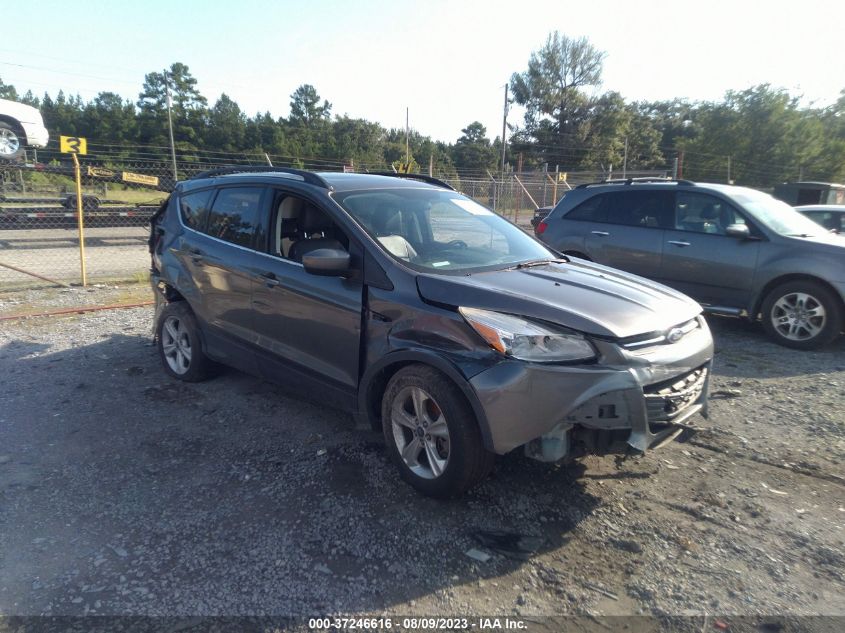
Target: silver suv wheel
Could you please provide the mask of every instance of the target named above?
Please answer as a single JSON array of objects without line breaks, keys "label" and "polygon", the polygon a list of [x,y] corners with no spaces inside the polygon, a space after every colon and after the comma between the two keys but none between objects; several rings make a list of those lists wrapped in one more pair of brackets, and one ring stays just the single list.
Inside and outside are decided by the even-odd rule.
[{"label": "silver suv wheel", "polygon": [[431,395],[419,387],[410,386],[402,389],[393,401],[391,412],[392,435],[400,456],[407,467],[416,475],[426,479],[433,479],[442,475],[448,464],[450,452],[450,439],[448,427],[442,410]]},{"label": "silver suv wheel", "polygon": [[780,335],[789,340],[796,341],[802,341],[814,338],[823,330],[827,320],[827,315],[824,307],[820,300],[809,294],[802,292],[792,292],[781,297],[773,304],[770,316],[773,327]]},{"label": "silver suv wheel", "polygon": [[809,279],[799,279],[786,282],[772,289],[765,297],[761,307],[762,324],[767,333],[777,342],[788,347],[807,350],[821,347],[831,342],[838,337],[844,324],[841,298],[829,288],[817,281]]},{"label": "silver suv wheel", "polygon": [[183,326],[181,319],[176,316],[170,316],[165,319],[161,333],[161,342],[163,355],[169,367],[175,374],[182,375],[188,372],[190,368],[192,353],[190,337],[187,328]]}]

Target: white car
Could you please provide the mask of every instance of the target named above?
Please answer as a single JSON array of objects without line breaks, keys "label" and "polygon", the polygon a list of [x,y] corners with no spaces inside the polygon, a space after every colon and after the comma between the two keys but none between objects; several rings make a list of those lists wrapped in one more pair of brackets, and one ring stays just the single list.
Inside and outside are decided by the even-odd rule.
[{"label": "white car", "polygon": [[45,147],[49,139],[49,134],[43,123],[42,117],[38,109],[15,101],[0,99],[0,160],[12,160],[22,156],[25,146],[37,147]]}]

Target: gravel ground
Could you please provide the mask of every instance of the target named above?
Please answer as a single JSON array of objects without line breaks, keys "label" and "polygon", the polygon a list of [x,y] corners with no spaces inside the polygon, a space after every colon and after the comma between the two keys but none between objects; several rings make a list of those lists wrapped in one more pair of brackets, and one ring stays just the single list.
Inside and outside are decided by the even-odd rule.
[{"label": "gravel ground", "polygon": [[[355,429],[350,416],[301,400],[277,387],[232,370],[203,384],[187,385],[166,379],[149,338],[151,307],[0,323],[0,614],[286,615],[332,613],[451,615],[784,614],[845,615],[845,341],[818,353],[795,352],[769,344],[759,328],[731,319],[711,319],[717,343],[711,418],[688,444],[672,444],[638,459],[590,458],[571,465],[545,465],[513,453],[500,459],[492,478],[459,501],[440,502],[420,497],[398,479],[376,433]],[[79,295],[103,305],[126,289],[105,288],[50,295],[39,306],[79,305]],[[494,529],[519,534],[526,553],[493,548],[480,531]],[[19,310],[32,302],[25,293],[6,299],[0,310]],[[491,557],[483,563],[465,554],[473,548]]]}]

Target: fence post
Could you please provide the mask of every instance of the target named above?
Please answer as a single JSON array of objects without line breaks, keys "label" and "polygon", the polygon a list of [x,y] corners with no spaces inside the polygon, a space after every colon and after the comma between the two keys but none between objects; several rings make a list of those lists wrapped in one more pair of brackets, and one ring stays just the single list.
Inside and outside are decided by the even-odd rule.
[{"label": "fence post", "polygon": [[[522,193],[521,189],[517,191],[517,197],[515,203],[514,222],[518,224],[521,207],[522,197]],[[520,151],[518,158],[518,165],[517,169],[518,177],[522,177],[523,159],[523,155]]]},{"label": "fence post", "polygon": [[85,256],[84,227],[81,182],[81,172],[79,163],[76,152],[71,154],[73,160],[74,166],[76,189],[77,217],[79,241],[81,280],[83,288],[87,286],[87,278]]}]

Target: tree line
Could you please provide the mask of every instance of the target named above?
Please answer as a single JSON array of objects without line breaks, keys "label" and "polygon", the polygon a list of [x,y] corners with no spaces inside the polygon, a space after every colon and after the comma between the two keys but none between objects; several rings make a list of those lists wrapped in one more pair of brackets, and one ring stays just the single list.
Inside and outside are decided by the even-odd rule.
[{"label": "tree line", "polygon": [[[676,169],[679,176],[705,181],[727,182],[764,187],[798,178],[831,181],[845,181],[845,89],[836,103],[825,107],[802,105],[801,98],[767,83],[727,93],[721,101],[694,102],[683,99],[628,102],[616,91],[599,92],[605,55],[584,38],[572,38],[554,31],[540,48],[530,55],[526,70],[512,74],[509,84],[510,103],[524,107],[522,121],[509,120],[505,160],[507,170],[598,171],[608,175],[643,169]],[[173,63],[167,72],[149,72],[135,102],[107,90],[90,101],[64,94],[36,96],[29,91],[22,95],[0,80],[0,96],[39,107],[51,133],[88,137],[95,153],[115,160],[125,158],[167,159],[169,150],[167,99],[170,94],[174,139],[180,160],[232,162],[238,155],[273,156],[279,163],[309,168],[338,169],[343,165],[382,170],[406,162],[405,129],[391,129],[365,119],[332,114],[332,104],[320,96],[314,86],[305,83],[292,92],[288,117],[274,117],[268,112],[247,115],[225,92],[212,104],[197,90],[197,82],[185,64]],[[453,143],[436,140],[412,130],[408,141],[413,169],[451,177],[484,178],[501,170],[502,138],[489,138],[485,125],[473,120]]]}]

